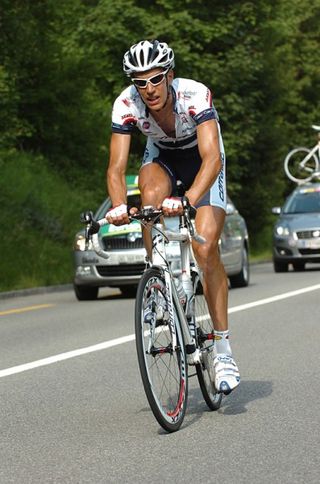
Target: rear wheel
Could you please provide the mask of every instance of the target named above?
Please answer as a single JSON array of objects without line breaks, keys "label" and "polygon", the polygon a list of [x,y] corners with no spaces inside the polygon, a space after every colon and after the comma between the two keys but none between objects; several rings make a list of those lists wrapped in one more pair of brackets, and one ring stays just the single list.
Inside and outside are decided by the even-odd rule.
[{"label": "rear wheel", "polygon": [[242,251],[242,262],[241,271],[237,274],[229,277],[231,287],[233,288],[240,287],[247,287],[249,284],[249,278],[250,274],[249,269],[249,262],[248,251],[246,247],[247,246],[243,246]]},{"label": "rear wheel", "polygon": [[292,263],[294,271],[300,272],[298,271],[304,271],[305,269],[305,262],[303,261],[297,261]]},{"label": "rear wheel", "polygon": [[313,173],[319,171],[319,161],[316,155],[312,151],[307,148],[303,147],[299,147],[289,152],[285,159],[284,164],[284,168],[287,175],[291,180],[297,183],[310,181],[313,177]]},{"label": "rear wheel", "polygon": [[93,300],[97,299],[99,289],[98,287],[86,286],[78,285],[74,284],[74,291],[76,296],[79,301],[86,300]]},{"label": "rear wheel", "polygon": [[145,392],[152,411],[159,424],[168,432],[173,432],[179,429],[183,421],[187,404],[187,393],[188,385],[186,356],[184,343],[176,308],[173,306],[173,322],[169,318],[170,311],[164,277],[158,269],[150,268],[143,274],[138,287],[136,300],[135,317],[136,345],[140,370]]},{"label": "rear wheel", "polygon": [[214,383],[215,379],[215,375],[213,363],[214,353],[214,339],[213,326],[205,297],[204,297],[202,285],[198,274],[195,274],[194,279],[195,307],[195,312],[197,335],[198,342],[201,352],[201,363],[196,365],[196,370],[198,379],[202,394],[206,403],[211,410],[216,410],[220,408],[222,399],[222,394],[217,392]]}]

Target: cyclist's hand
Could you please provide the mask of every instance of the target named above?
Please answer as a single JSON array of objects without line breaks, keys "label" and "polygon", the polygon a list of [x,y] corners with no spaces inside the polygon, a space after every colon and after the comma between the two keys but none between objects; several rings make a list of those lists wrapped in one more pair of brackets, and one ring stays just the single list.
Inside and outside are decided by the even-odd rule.
[{"label": "cyclist's hand", "polygon": [[179,215],[183,213],[183,208],[182,204],[181,199],[180,197],[168,197],[163,200],[162,204],[162,208],[164,215],[169,216],[175,216]]},{"label": "cyclist's hand", "polygon": [[126,204],[122,204],[117,206],[116,206],[109,209],[105,216],[106,219],[108,223],[113,224],[118,226],[130,223],[130,221],[128,215],[127,206]]}]

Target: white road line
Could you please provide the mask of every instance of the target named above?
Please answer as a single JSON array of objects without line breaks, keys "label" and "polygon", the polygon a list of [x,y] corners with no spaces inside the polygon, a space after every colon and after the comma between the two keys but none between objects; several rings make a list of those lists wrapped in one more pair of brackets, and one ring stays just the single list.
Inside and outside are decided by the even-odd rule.
[{"label": "white road line", "polygon": [[268,298],[262,299],[254,302],[241,305],[228,309],[228,313],[238,312],[244,310],[249,309],[254,307],[271,303],[284,299],[297,296],[305,293],[314,291],[320,289],[320,283],[312,286],[306,287],[302,289],[292,291],[275,296]]},{"label": "white road line", "polygon": [[[106,349],[132,341],[135,339],[135,335],[131,334],[126,336],[107,341],[101,343],[56,355],[6,369],[0,370],[0,378],[8,376],[55,363],[82,355]],[[299,290],[292,291],[268,298],[259,300],[249,303],[229,308],[228,313],[232,313],[271,303],[317,290],[320,290],[320,284],[316,284]]]}]

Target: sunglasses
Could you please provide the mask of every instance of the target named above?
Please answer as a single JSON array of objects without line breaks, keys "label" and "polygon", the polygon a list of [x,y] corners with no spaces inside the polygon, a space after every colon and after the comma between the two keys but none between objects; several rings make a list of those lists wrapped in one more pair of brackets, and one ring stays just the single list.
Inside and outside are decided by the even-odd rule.
[{"label": "sunglasses", "polygon": [[146,79],[138,78],[131,78],[132,81],[136,87],[143,89],[147,87],[148,82],[149,82],[153,85],[151,86],[156,86],[160,84],[164,79],[168,71],[168,69],[160,73]]}]

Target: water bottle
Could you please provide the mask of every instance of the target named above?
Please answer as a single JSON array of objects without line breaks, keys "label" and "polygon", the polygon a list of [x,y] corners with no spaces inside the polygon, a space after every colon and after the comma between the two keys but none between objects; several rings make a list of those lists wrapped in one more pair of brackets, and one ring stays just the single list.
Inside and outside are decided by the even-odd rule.
[{"label": "water bottle", "polygon": [[185,273],[183,273],[182,276],[182,283],[184,291],[186,295],[187,301],[187,307],[186,314],[189,326],[190,332],[193,337],[195,337],[196,328],[195,327],[195,320],[194,303],[195,305],[194,296],[192,278]]},{"label": "water bottle", "polygon": [[186,304],[187,300],[186,294],[183,287],[181,280],[179,277],[175,277],[174,279],[177,292],[178,296],[180,301],[183,306]]}]

